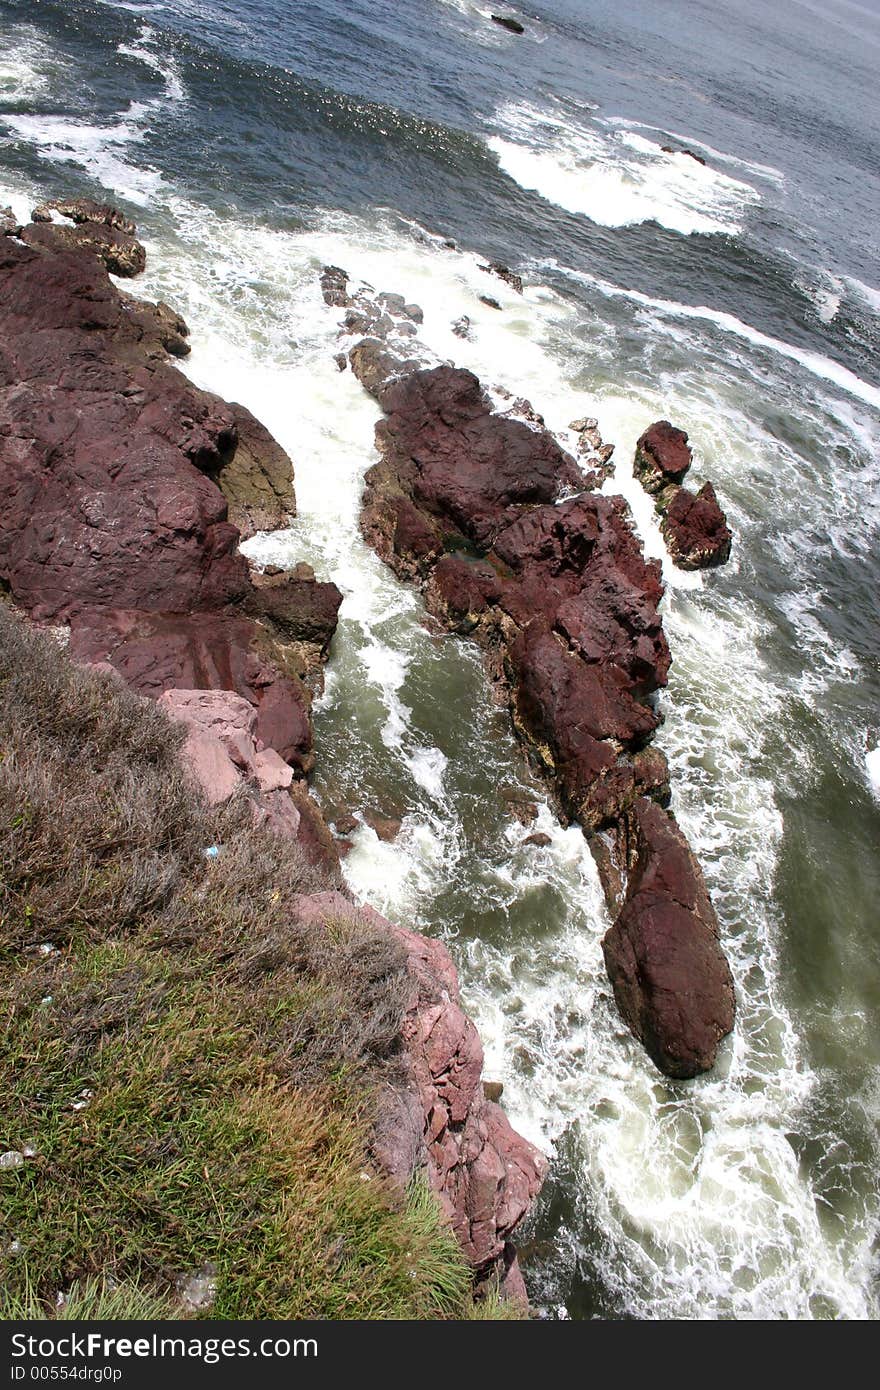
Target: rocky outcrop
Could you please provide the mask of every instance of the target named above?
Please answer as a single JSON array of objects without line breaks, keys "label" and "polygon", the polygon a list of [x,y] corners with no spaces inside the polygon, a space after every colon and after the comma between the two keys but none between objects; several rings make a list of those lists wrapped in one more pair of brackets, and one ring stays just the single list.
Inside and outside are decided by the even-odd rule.
[{"label": "rocky outcrop", "polygon": [[292,460],[270,433],[245,407],[235,403],[230,406],[233,415],[237,444],[232,456],[222,469],[218,482],[227,501],[229,522],[236,527],[243,539],[248,539],[259,532],[276,530],[289,526],[296,515]]},{"label": "rocky outcrop", "polygon": [[[130,278],[138,274],[145,268],[146,260],[144,248],[135,236],[135,226],[111,206],[98,204],[87,198],[69,201],[60,200],[42,205],[33,211],[33,222],[21,230],[20,236],[27,244],[53,251],[87,251],[99,257],[109,271],[120,276]],[[57,213],[73,222],[73,226],[55,223],[52,215]]]},{"label": "rocky outcrop", "polygon": [[707,481],[695,495],[685,487],[680,488],[669,503],[660,524],[672,561],[683,570],[717,567],[727,562],[731,554],[732,535],[711,483]]},{"label": "rocky outcrop", "polygon": [[68,228],[42,219],[0,242],[0,577],[15,600],[40,621],[68,625],[75,659],[111,666],[137,691],[156,700],[166,692],[201,691],[244,701],[252,712],[255,753],[273,753],[302,778],[313,765],[310,705],[342,599],[334,585],[317,583],[309,567],[270,576],[255,575],[238,549],[242,531],[284,524],[295,510],[291,461],[249,411],[194,388],[167,360],[186,351],[187,325],[169,306],[144,303],[124,294],[109,280],[106,245],[135,243],[134,227],[114,209],[80,200],[37,209],[43,219],[60,212],[74,221]]},{"label": "rocky outcrop", "polygon": [[304,921],[344,920],[358,912],[393,935],[406,950],[410,987],[402,1030],[404,1074],[397,1084],[387,1086],[381,1098],[374,1143],[375,1156],[383,1168],[402,1185],[419,1166],[425,1169],[476,1272],[484,1274],[495,1268],[504,1274],[508,1292],[520,1297],[524,1292],[509,1238],[540,1188],[547,1166],[545,1157],[512,1129],[501,1107],[486,1098],[482,1082],[483,1051],[475,1027],[461,1008],[457,974],[445,945],[390,924],[370,909],[356,909],[340,894],[326,893],[300,898],[299,909]]},{"label": "rocky outcrop", "polygon": [[[653,696],[666,682],[670,658],[659,612],[662,588],[659,563],[645,560],[623,499],[593,492],[598,474],[584,471],[545,428],[531,408],[525,419],[494,409],[475,375],[448,365],[421,366],[414,344],[403,360],[384,342],[367,340],[350,350],[351,367],[385,411],[375,430],[381,460],[366,474],[361,525],[366,539],[399,576],[422,586],[430,612],[450,630],[472,636],[483,647],[491,674],[509,705],[515,730],[552,788],[563,818],[580,822],[596,857],[616,922],[608,936],[608,965],[621,1013],[662,1071],[680,1078],[711,1067],[718,1043],[733,1023],[732,985],[698,867],[667,807],[670,793],[666,759],[649,741],[660,720]],[[641,860],[630,847],[652,826],[653,859],[660,877],[686,851],[693,903],[671,895],[661,908],[639,885]],[[645,450],[659,486],[686,468],[677,432],[656,432],[657,453]],[[602,446],[595,420],[579,420],[571,426],[586,440],[582,457]],[[675,968],[663,966],[662,952],[674,938]]]},{"label": "rocky outcrop", "polygon": [[661,516],[661,530],[674,563],[684,570],[719,566],[729,560],[732,536],[712,485],[706,482],[696,495],[681,484],[691,465],[692,457],[687,434],[664,420],[651,425],[637,441],[633,473],[655,500],[655,508]]}]

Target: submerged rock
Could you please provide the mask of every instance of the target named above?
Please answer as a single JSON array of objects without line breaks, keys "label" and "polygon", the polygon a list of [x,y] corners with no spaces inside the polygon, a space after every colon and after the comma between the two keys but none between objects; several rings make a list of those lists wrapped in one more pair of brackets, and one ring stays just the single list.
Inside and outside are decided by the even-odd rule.
[{"label": "submerged rock", "polygon": [[512,17],[493,14],[490,17],[493,22],[513,33],[517,35],[521,35],[525,32],[524,25],[519,21]]},{"label": "submerged rock", "polygon": [[523,283],[521,277],[504,264],[494,261],[484,264],[479,264],[479,270],[492,274],[501,279],[518,293],[523,294]]}]

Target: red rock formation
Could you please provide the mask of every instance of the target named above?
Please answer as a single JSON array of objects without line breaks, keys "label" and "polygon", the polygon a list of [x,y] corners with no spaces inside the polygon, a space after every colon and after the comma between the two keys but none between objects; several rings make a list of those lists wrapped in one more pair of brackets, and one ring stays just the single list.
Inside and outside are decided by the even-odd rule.
[{"label": "red rock formation", "polygon": [[687,434],[664,420],[651,425],[638,440],[634,462],[634,474],[655,498],[655,508],[662,516],[661,527],[673,563],[686,570],[719,566],[729,560],[732,537],[711,483],[706,483],[696,495],[680,484],[693,461]]},{"label": "red rock formation", "polygon": [[707,481],[696,495],[683,487],[679,489],[667,507],[660,526],[675,565],[687,570],[720,566],[728,561],[731,551],[732,535],[711,483]]},{"label": "red rock formation", "polygon": [[540,1188],[548,1165],[544,1156],[512,1129],[501,1107],[485,1098],[482,1082],[483,1051],[475,1027],[460,1006],[457,972],[445,946],[390,923],[369,909],[356,909],[339,893],[323,893],[299,899],[299,910],[304,920],[321,923],[358,912],[393,935],[406,949],[411,987],[402,1033],[404,1045],[404,1078],[400,1084],[388,1087],[382,1098],[376,1130],[375,1154],[384,1169],[403,1183],[419,1165],[424,1165],[465,1251],[477,1272],[500,1266],[506,1270],[510,1292],[522,1289],[509,1239]]},{"label": "red rock formation", "polygon": [[719,1040],[729,1032],[734,1022],[734,993],[731,973],[718,939],[718,924],[698,863],[673,818],[657,805],[640,797],[633,805],[621,824],[629,872],[623,906],[603,943],[605,962],[619,1008],[660,1069],[672,1077],[690,1078],[708,1069],[714,1060]]},{"label": "red rock formation", "polygon": [[[491,673],[507,693],[515,730],[550,781],[563,815],[581,822],[618,918],[606,939],[606,960],[622,1015],[660,1068],[672,1076],[691,1076],[713,1065],[719,1041],[734,1023],[731,979],[698,867],[671,815],[660,808],[669,800],[668,770],[662,752],[647,745],[660,719],[649,697],[666,682],[670,658],[659,614],[662,589],[658,563],[645,561],[622,499],[591,493],[593,475],[586,476],[531,413],[530,424],[493,411],[474,374],[447,366],[420,368],[414,356],[400,357],[383,341],[365,340],[350,351],[351,367],[386,411],[375,431],[381,459],[367,474],[361,524],[366,539],[398,574],[423,585],[429,610],[451,629],[475,637],[487,653]],[[654,488],[675,487],[691,463],[686,436],[663,421],[639,441],[644,473]],[[671,868],[683,846],[688,864],[678,875],[681,899],[672,890],[661,900],[639,885],[647,872],[628,851],[637,831],[646,842],[650,825],[653,864]],[[700,886],[700,911],[684,900]]]}]

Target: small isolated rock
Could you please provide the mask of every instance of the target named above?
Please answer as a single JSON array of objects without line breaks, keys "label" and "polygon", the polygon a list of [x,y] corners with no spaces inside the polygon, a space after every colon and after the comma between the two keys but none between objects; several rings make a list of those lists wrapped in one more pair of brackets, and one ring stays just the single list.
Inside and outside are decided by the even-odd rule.
[{"label": "small isolated rock", "polygon": [[656,494],[669,485],[680,485],[691,465],[692,455],[686,432],[673,426],[668,420],[661,420],[651,425],[640,437],[637,443],[634,464],[634,474],[648,493]]},{"label": "small isolated rock", "polygon": [[523,844],[539,847],[548,847],[552,842],[552,838],[549,834],[542,832],[537,832],[525,838]]},{"label": "small isolated rock", "polygon": [[485,1098],[492,1103],[498,1103],[501,1099],[504,1089],[503,1083],[497,1081],[483,1080],[483,1089]]},{"label": "small isolated rock", "polygon": [[661,147],[662,153],[673,154],[680,154],[688,157],[703,166],[706,166],[706,159],[697,154],[689,148],[685,148],[678,150],[669,145],[665,145]]},{"label": "small isolated rock", "polygon": [[493,22],[506,29],[510,32],[517,35],[522,35],[525,31],[523,24],[519,21],[511,17],[492,14],[491,19]]},{"label": "small isolated rock", "polygon": [[348,365],[347,355],[343,352],[341,352],[334,355],[334,361],[339,371],[341,372],[346,370]]},{"label": "small isolated rock", "polygon": [[336,266],[324,266],[320,276],[320,283],[323,297],[326,304],[333,307],[348,307],[352,301],[347,291],[349,276],[344,270]]},{"label": "small isolated rock", "polygon": [[598,420],[594,417],[582,417],[570,422],[569,428],[574,432],[579,433],[586,431],[598,430]]},{"label": "small isolated rock", "polygon": [[501,310],[501,306],[499,302],[491,296],[485,295],[479,295],[479,301],[487,306],[497,310]]},{"label": "small isolated rock", "polygon": [[523,294],[523,283],[521,277],[501,262],[493,261],[486,264],[480,264],[479,269],[487,273],[493,274],[504,281],[519,294]]},{"label": "small isolated rock", "polygon": [[726,563],[731,553],[732,535],[711,483],[707,481],[696,495],[683,487],[678,490],[669,505],[660,526],[674,563],[684,570],[716,567]]},{"label": "small isolated rock", "polygon": [[458,337],[464,340],[472,340],[471,320],[468,315],[464,315],[452,323],[452,332]]},{"label": "small isolated rock", "polygon": [[22,1166],[25,1161],[24,1155],[18,1151],[11,1150],[0,1155],[0,1170],[6,1171],[16,1169]]}]

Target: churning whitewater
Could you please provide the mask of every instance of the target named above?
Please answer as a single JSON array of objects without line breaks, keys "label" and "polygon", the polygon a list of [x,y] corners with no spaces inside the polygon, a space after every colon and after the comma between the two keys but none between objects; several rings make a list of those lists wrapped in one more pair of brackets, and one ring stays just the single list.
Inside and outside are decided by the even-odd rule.
[{"label": "churning whitewater", "polygon": [[[760,227],[786,216],[788,144],[769,158],[767,137],[738,145],[677,99],[667,112],[614,105],[599,79],[577,97],[574,68],[535,67],[527,96],[502,100],[490,68],[475,112],[432,86],[423,116],[468,131],[476,181],[494,179],[483,216],[477,191],[470,227],[450,193],[447,221],[437,194],[421,216],[375,168],[359,190],[328,196],[320,131],[299,121],[292,49],[272,53],[256,30],[261,6],[83,5],[75,37],[58,19],[76,8],[58,3],[37,12],[0,0],[0,200],[22,215],[55,191],[81,189],[131,204],[149,256],[135,293],[174,304],[191,326],[191,379],[252,409],[295,460],[298,516],[291,530],[258,537],[245,548],[259,564],[306,559],[345,595],[322,698],[316,708],[316,795],[328,807],[353,807],[359,821],[343,869],[355,894],[394,920],[447,940],[510,1120],[552,1158],[551,1174],[521,1241],[532,1301],[544,1316],[671,1318],[876,1318],[880,981],[870,927],[880,775],[872,731],[880,721],[875,599],[880,508],[877,359],[877,292],[848,264],[815,278],[823,231],[800,260],[799,235],[773,261]],[[675,812],[705,871],[736,982],[738,1020],[713,1073],[689,1084],[663,1079],[619,1021],[599,949],[609,922],[596,870],[578,827],[562,828],[515,746],[505,712],[493,703],[478,653],[428,625],[420,599],[378,562],[357,529],[363,473],[375,460],[376,405],[338,364],[340,312],[323,304],[317,272],[326,263],[423,307],[420,336],[433,352],[530,401],[568,449],[574,417],[594,414],[616,453],[605,491],[626,496],[647,554],[663,561],[664,621],[674,659],[657,742],[670,760]],[[651,502],[631,475],[635,440],[652,420],[666,417],[689,431],[698,475],[714,481],[736,537],[726,571],[689,575],[670,565]],[[271,201],[273,164],[244,119],[224,118],[237,184],[193,133],[212,110],[209,74],[224,64],[252,103],[264,89],[300,184]],[[452,87],[482,62],[516,63],[510,40],[473,4],[424,4],[443,31]],[[786,307],[801,295],[813,318],[763,308],[751,281],[733,284],[747,238]],[[546,6],[529,63],[560,62],[572,5]],[[308,81],[332,86],[329,2],[301,35],[313,65]],[[117,82],[97,87],[94,119],[68,93],[111,59]],[[381,72],[368,6],[354,6],[363,64]],[[548,218],[519,252],[498,230],[507,198],[510,223]],[[523,296],[479,267],[501,252],[525,277]],[[674,256],[702,257],[697,279],[670,296]],[[396,840],[380,840],[364,812],[402,820]],[[702,152],[708,164],[661,149],[670,140]],[[531,801],[539,811],[527,829],[510,809]],[[394,32],[393,6],[380,5],[375,23]],[[267,167],[247,184],[248,150]],[[200,156],[211,166],[203,181],[186,173]],[[452,332],[462,315],[471,321],[468,341]],[[291,7],[272,0],[282,26]]]}]

